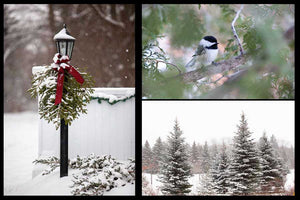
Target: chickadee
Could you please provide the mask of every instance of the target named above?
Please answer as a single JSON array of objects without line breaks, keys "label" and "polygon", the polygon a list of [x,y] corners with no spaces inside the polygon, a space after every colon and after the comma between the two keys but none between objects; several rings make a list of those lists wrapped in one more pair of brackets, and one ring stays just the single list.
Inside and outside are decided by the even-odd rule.
[{"label": "chickadee", "polygon": [[184,66],[187,68],[188,71],[194,70],[192,68],[195,64],[196,62],[200,64],[201,65],[208,65],[212,63],[216,58],[218,53],[218,43],[216,38],[212,36],[205,36],[200,42],[194,55],[193,54],[193,58]]}]

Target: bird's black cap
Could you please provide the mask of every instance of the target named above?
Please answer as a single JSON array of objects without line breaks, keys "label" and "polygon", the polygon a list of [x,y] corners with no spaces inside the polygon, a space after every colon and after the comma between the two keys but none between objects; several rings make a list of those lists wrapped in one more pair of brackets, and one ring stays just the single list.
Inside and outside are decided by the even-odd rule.
[{"label": "bird's black cap", "polygon": [[202,39],[204,39],[212,43],[216,42],[217,44],[217,39],[215,37],[211,36],[206,36]]}]

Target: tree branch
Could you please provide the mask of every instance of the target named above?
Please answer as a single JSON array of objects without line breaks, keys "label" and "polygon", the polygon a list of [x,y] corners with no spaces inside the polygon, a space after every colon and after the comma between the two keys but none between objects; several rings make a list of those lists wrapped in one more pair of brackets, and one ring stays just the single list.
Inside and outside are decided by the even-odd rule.
[{"label": "tree branch", "polygon": [[125,27],[124,23],[120,21],[117,21],[113,19],[109,16],[107,16],[103,13],[102,12],[96,5],[92,4],[89,6],[95,10],[97,14],[103,18],[103,19],[112,24],[122,28],[124,29]]},{"label": "tree branch", "polygon": [[201,79],[205,77],[210,76],[214,74],[220,73],[234,69],[239,66],[245,63],[246,62],[246,58],[242,55],[239,55],[239,56],[231,58],[227,60],[225,60],[206,66],[193,71],[178,75],[178,76],[175,77],[182,77],[183,81],[186,82],[193,82]]},{"label": "tree branch", "polygon": [[[233,91],[234,89],[233,87],[242,77],[246,75],[250,67],[248,67],[248,68],[240,70],[226,77],[229,79],[222,85],[210,91],[206,94],[205,95],[201,95],[200,98],[205,99],[224,99],[222,98],[230,99],[235,98],[235,95]],[[233,92],[233,95],[232,93]]]},{"label": "tree branch", "polygon": [[240,9],[237,13],[233,21],[232,22],[231,27],[235,38],[236,38],[240,49],[241,55],[244,55],[244,51],[239,38],[235,29],[234,25],[236,21],[239,16],[239,15],[242,10],[244,6],[243,4],[242,4]]},{"label": "tree branch", "polygon": [[179,67],[172,63],[166,62],[162,60],[159,60],[147,58],[147,59],[144,60],[152,61],[157,62],[155,63],[161,62],[166,64],[169,65],[173,66],[178,70],[179,74],[182,74],[182,72],[179,68]]}]

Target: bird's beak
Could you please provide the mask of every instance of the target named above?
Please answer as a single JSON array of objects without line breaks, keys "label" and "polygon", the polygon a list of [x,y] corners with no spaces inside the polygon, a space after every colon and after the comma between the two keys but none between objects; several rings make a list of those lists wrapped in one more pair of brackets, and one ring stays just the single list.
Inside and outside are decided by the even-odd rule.
[{"label": "bird's beak", "polygon": [[218,44],[220,43],[215,43]]}]

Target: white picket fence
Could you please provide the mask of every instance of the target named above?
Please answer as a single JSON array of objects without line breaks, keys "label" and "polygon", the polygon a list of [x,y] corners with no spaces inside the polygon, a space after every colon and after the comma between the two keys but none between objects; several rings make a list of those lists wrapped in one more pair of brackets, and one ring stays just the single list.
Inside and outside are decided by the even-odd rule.
[{"label": "white picket fence", "polygon": [[[110,155],[119,160],[126,160],[129,158],[135,158],[135,99],[134,97],[122,102],[122,101],[112,105],[105,101],[102,101],[100,105],[97,100],[92,100],[87,106],[88,114],[82,114],[78,119],[74,120],[71,126],[69,126],[68,143],[69,158],[74,158],[78,155],[85,156],[93,153],[97,155]],[[60,129],[56,130],[53,124],[41,119],[39,122],[39,138],[38,153],[39,157],[53,155],[59,157],[60,153]],[[104,93],[109,95],[124,96],[129,91],[134,92],[135,88],[95,88],[95,95],[98,93]],[[33,72],[37,70],[33,68]]]}]

